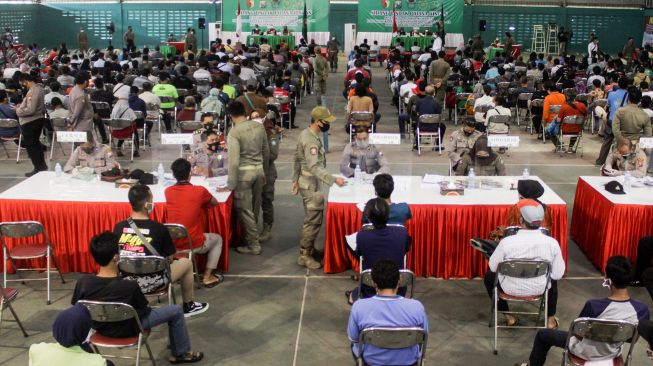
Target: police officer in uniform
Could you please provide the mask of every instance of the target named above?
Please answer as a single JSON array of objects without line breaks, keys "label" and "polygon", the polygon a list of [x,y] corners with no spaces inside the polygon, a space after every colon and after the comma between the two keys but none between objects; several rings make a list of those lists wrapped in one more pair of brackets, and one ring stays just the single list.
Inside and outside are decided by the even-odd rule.
[{"label": "police officer in uniform", "polygon": [[279,152],[280,132],[280,128],[275,125],[273,119],[265,118],[264,124],[267,134],[270,151],[269,160],[269,167],[266,176],[266,181],[263,189],[261,205],[263,221],[263,230],[259,237],[259,242],[264,242],[270,240],[272,236],[271,231],[274,220],[274,206],[273,204],[275,192],[275,184],[277,177],[277,172],[275,164]]},{"label": "police officer in uniform", "polygon": [[291,191],[293,195],[301,194],[305,213],[300,246],[300,254],[298,258],[298,264],[310,269],[318,269],[322,265],[313,258],[314,243],[322,224],[325,198],[321,188],[323,184],[330,186],[335,183],[339,186],[344,186],[346,182],[344,178],[333,176],[326,171],[326,157],[324,147],[320,136],[330,128],[330,124],[336,120],[326,107],[318,106],[311,111],[311,125],[299,134],[294,160],[294,167]]},{"label": "police officer in uniform", "polygon": [[120,165],[117,163],[109,146],[104,144],[95,144],[92,132],[88,131],[87,134],[87,141],[76,148],[64,167],[64,172],[68,173],[77,167],[89,167],[94,169],[97,174],[116,168],[120,168]]},{"label": "police officer in uniform", "polygon": [[[265,128],[258,122],[246,119],[244,104],[234,100],[227,108],[233,125],[227,139],[229,165],[227,186],[226,190],[234,191],[234,206],[236,214],[240,220],[245,232],[246,245],[237,247],[236,250],[240,253],[257,255],[261,253],[257,224],[258,212],[260,211],[263,187],[265,183],[265,175],[268,170],[270,150]],[[226,189],[218,189],[223,192]]]},{"label": "police officer in uniform", "polygon": [[375,145],[369,144],[369,135],[367,129],[360,127],[356,130],[356,139],[346,146],[343,152],[340,167],[340,172],[346,177],[353,177],[356,167],[359,166],[362,172],[369,174],[380,173],[389,173],[389,167],[387,159],[382,152],[378,151]]},{"label": "police officer in uniform", "polygon": [[224,142],[219,140],[218,131],[210,130],[201,135],[204,142],[204,144],[195,148],[192,152],[188,159],[192,167],[192,174],[208,177],[224,176],[228,174],[228,157],[224,149]]},{"label": "police officer in uniform", "polygon": [[633,144],[630,140],[623,137],[619,137],[616,144],[612,148],[606,160],[606,162],[602,167],[602,174],[608,176],[617,176],[624,175],[625,171],[629,171],[632,176],[638,178],[646,177],[647,167],[647,157],[644,151],[637,145]]},{"label": "police officer in uniform", "polygon": [[477,139],[483,134],[475,129],[476,125],[474,120],[464,120],[462,128],[453,132],[450,138],[450,143],[445,150],[447,153],[450,160],[451,170],[455,171],[458,164],[461,162],[464,155],[469,153]]},{"label": "police officer in uniform", "polygon": [[501,157],[488,146],[488,140],[486,136],[479,136],[468,154],[465,154],[461,161],[456,168],[456,175],[468,175],[471,168],[473,168],[476,176],[505,176],[505,165]]},{"label": "police officer in uniform", "polygon": [[[198,129],[193,132],[193,149],[201,146],[202,141],[202,135],[206,132],[214,129],[215,127],[214,122],[215,124],[214,115],[211,113],[202,113],[200,120],[204,126]],[[221,142],[225,140],[221,132],[216,131]]]}]

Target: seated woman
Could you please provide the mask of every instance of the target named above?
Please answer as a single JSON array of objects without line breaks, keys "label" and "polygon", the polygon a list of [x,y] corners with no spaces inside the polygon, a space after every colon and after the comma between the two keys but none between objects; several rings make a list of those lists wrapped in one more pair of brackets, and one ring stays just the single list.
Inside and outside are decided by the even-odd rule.
[{"label": "seated woman", "polygon": [[501,157],[493,151],[491,147],[488,146],[488,141],[487,136],[480,136],[476,141],[469,154],[466,154],[456,168],[455,174],[459,176],[468,175],[470,169],[474,169],[476,176],[505,176],[505,166]]},{"label": "seated woman", "polygon": [[[373,198],[367,202],[364,211],[364,216],[368,218],[372,225],[366,225],[356,236],[356,241],[357,245],[354,253],[362,263],[362,270],[371,269],[375,262],[382,259],[391,260],[396,263],[399,268],[404,268],[404,257],[410,248],[411,240],[406,229],[401,226],[388,225],[388,221],[390,212],[390,207],[383,198]],[[364,298],[373,296],[375,293],[373,288],[363,285],[361,294],[358,287],[345,293],[349,304],[353,304],[354,301],[360,297]]]},{"label": "seated woman", "polygon": [[29,364],[32,366],[68,366],[72,365],[101,366],[114,365],[109,361],[104,360],[102,356],[94,353],[89,345],[86,341],[93,323],[90,313],[83,305],[78,304],[65,310],[58,315],[53,324],[53,336],[57,343],[40,343],[31,345],[29,351]]},{"label": "seated woman", "polygon": [[[131,126],[129,127],[118,130],[113,129],[111,133],[113,138],[118,140],[117,145],[117,157],[123,157],[122,146],[125,139],[131,139],[136,132],[136,115],[129,105],[128,98],[129,100],[129,88],[123,88],[125,93],[121,92],[116,95],[118,99],[112,110],[110,118],[115,119],[129,120],[133,122]],[[133,140],[134,146],[134,157],[139,157],[139,141],[138,136],[135,136]]]}]

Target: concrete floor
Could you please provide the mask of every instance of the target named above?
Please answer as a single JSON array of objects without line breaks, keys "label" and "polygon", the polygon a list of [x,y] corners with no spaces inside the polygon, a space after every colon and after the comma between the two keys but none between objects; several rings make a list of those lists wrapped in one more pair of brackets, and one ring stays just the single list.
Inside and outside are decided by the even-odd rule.
[{"label": "concrete floor", "polygon": [[[232,251],[230,267],[225,283],[213,289],[196,291],[196,300],[211,302],[209,312],[188,321],[194,349],[204,351],[206,356],[201,365],[353,365],[346,332],[349,307],[345,302],[344,291],[354,286],[349,272],[327,276],[321,271],[308,271],[296,265],[300,229],[303,215],[300,198],[290,195],[292,156],[299,129],[286,132],[277,164],[279,176],[276,187],[276,223],[273,239],[264,245],[262,256],[245,256]],[[504,330],[500,332],[499,356],[492,355],[492,330],[487,327],[489,300],[480,280],[445,280],[421,278],[417,280],[415,297],[425,304],[431,329],[427,354],[427,365],[511,365],[527,360],[535,330]],[[525,166],[545,181],[567,202],[570,220],[578,175],[596,175],[600,171],[593,165],[600,143],[596,136],[586,136],[584,157],[553,155],[551,144],[543,144],[528,133],[512,129],[522,137],[520,147],[512,150],[511,156],[504,156],[509,175],[520,175]],[[68,274],[66,285],[53,281],[53,305],[44,305],[44,285],[18,285],[22,292],[15,305],[30,334],[28,339],[23,338],[13,323],[5,322],[0,337],[0,365],[26,365],[29,344],[51,340],[51,324],[57,313],[68,306],[76,274]],[[558,313],[563,329],[575,318],[588,298],[606,296],[606,291],[601,286],[601,276],[574,243],[570,242],[567,278],[559,282]],[[382,148],[390,161],[392,173],[397,175],[446,174],[449,166],[445,156],[429,151],[419,156],[411,151],[410,141],[404,140],[401,146],[386,146]],[[328,84],[329,106],[339,118],[331,130],[328,170],[336,173],[342,149],[348,140],[343,128],[344,101],[341,95],[343,73],[331,74]],[[379,125],[379,132],[397,132],[396,112],[390,105],[390,94],[381,69],[374,68],[374,86],[380,98],[382,118]],[[177,156],[178,149],[158,145],[155,137],[154,146],[132,164],[121,162],[131,167],[154,170],[160,161],[168,166]],[[22,180],[23,173],[33,168],[27,159],[17,164],[0,151],[0,192]],[[165,363],[167,341],[164,327],[153,332],[152,343],[157,358]],[[310,95],[298,109],[297,124],[305,128],[310,121],[309,112],[315,105],[315,97]],[[644,342],[640,341],[634,353],[634,365],[646,363]],[[548,365],[560,364],[561,350],[551,350]],[[632,297],[650,304],[651,300],[644,290],[636,289]],[[54,160],[64,163],[66,159],[57,148]],[[447,136],[456,128],[448,121]],[[324,246],[322,235],[317,245]],[[120,366],[132,362],[118,362]]]}]

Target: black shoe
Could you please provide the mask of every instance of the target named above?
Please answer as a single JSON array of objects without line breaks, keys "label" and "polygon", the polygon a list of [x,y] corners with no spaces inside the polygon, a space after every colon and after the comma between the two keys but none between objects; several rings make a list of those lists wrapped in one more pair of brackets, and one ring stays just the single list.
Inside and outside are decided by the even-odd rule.
[{"label": "black shoe", "polygon": [[41,147],[42,151],[46,151],[48,150],[48,146],[47,146],[43,144],[41,144]]},{"label": "black shoe", "polygon": [[26,173],[25,174],[26,177],[30,177],[42,171],[46,171],[48,169],[46,168],[44,169],[34,169],[33,171]]},{"label": "black shoe", "polygon": [[293,124],[293,125],[290,126],[290,129],[298,129],[299,127]]},{"label": "black shoe", "polygon": [[107,145],[111,144],[110,143],[109,140],[105,139],[106,140],[102,140],[102,144]]},{"label": "black shoe", "polygon": [[117,156],[120,157],[124,157],[124,155],[122,151],[120,150],[119,149],[116,153]]},{"label": "black shoe", "polygon": [[140,157],[140,155],[138,151],[135,151],[133,156],[136,158],[136,157]]}]

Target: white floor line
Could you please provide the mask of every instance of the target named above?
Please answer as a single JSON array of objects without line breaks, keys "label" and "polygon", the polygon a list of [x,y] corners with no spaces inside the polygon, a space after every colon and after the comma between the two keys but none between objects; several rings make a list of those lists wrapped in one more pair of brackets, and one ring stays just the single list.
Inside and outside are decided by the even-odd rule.
[{"label": "white floor line", "polygon": [[304,288],[301,307],[300,310],[300,315],[299,320],[296,340],[295,345],[293,361],[293,366],[296,366],[297,362],[298,349],[301,332],[301,328],[302,324],[306,298],[308,282],[310,273],[308,269],[306,271]]},{"label": "white floor line", "polygon": [[[346,275],[312,275],[309,272],[305,275],[276,275],[254,274],[250,275],[246,274],[224,274],[224,278],[244,278],[267,279],[300,279],[304,278],[317,279],[350,279],[350,276]],[[449,281],[469,281],[482,280],[482,278],[476,278],[472,279],[464,278],[451,278],[446,280],[442,278],[426,277],[428,278],[418,277],[419,280]],[[598,274],[597,276],[581,276],[563,277],[563,280],[598,280],[604,278]]]}]

